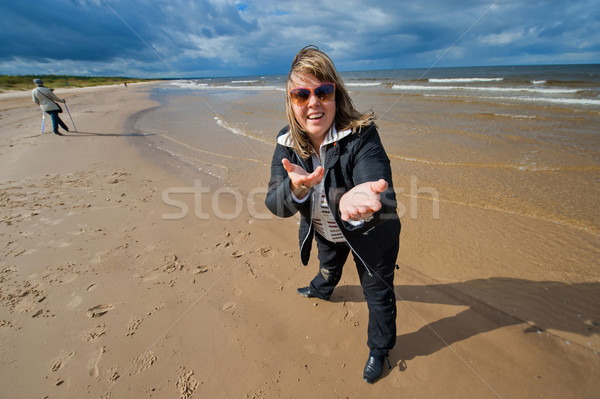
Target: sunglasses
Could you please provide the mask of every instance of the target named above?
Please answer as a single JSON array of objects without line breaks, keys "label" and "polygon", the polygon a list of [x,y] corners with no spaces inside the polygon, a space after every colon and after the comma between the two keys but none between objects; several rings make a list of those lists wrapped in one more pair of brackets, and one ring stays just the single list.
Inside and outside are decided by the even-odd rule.
[{"label": "sunglasses", "polygon": [[335,83],[325,83],[313,89],[301,87],[293,88],[289,93],[291,101],[298,106],[302,106],[309,102],[310,97],[313,93],[318,100],[322,102],[328,102],[333,100],[335,96]]}]

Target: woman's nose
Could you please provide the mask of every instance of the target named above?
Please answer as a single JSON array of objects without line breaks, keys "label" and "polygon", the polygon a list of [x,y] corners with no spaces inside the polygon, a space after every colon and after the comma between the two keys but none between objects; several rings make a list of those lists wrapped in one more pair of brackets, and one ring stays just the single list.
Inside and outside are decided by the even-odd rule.
[{"label": "woman's nose", "polygon": [[314,93],[311,93],[310,97],[309,98],[308,104],[309,106],[313,105],[313,106],[318,103],[320,103],[320,101]]}]

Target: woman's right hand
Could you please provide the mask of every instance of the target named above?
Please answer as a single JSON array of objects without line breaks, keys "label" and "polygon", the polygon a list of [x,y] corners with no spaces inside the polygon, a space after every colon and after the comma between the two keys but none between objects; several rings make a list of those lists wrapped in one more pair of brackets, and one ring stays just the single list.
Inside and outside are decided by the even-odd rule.
[{"label": "woman's right hand", "polygon": [[388,183],[383,179],[379,179],[381,180],[362,183],[354,187],[340,198],[339,208],[342,220],[347,221],[352,220],[356,221],[368,219],[376,212],[380,210],[382,206],[380,196],[380,194],[388,189]]},{"label": "woman's right hand", "polygon": [[310,188],[319,184],[322,180],[324,176],[324,167],[318,166],[314,172],[310,173],[306,172],[301,166],[292,163],[285,157],[282,161],[283,166],[288,173],[291,181],[291,190],[297,198],[302,199],[309,193]]}]

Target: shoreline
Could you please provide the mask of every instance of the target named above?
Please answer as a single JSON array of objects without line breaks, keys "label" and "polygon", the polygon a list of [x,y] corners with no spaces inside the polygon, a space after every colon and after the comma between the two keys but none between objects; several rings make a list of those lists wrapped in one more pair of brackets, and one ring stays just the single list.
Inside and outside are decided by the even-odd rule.
[{"label": "shoreline", "polygon": [[[596,319],[579,320],[570,303],[596,305],[597,284],[564,280],[557,260],[555,270],[534,270],[502,269],[511,258],[510,247],[498,255],[501,259],[488,270],[474,270],[461,259],[478,256],[497,237],[486,224],[505,226],[507,217],[441,203],[445,223],[405,217],[396,283],[398,294],[398,341],[391,355],[392,366],[375,385],[366,384],[360,377],[368,352],[365,345],[368,314],[353,265],[349,262],[330,303],[302,298],[294,291],[311,279],[316,269],[315,259],[305,268],[298,261],[296,218],[255,220],[246,204],[237,215],[236,197],[221,191],[217,202],[221,217],[215,214],[214,196],[221,187],[216,180],[202,197],[200,210],[189,179],[180,178],[140,155],[131,142],[135,115],[156,106],[142,86],[64,93],[80,132],[60,137],[39,133],[39,108],[30,101],[0,99],[3,123],[0,150],[5,167],[0,171],[1,233],[5,243],[0,269],[0,363],[5,396],[52,397],[237,397],[372,396],[519,397],[536,394],[552,397],[594,397],[600,387],[595,378],[599,366]],[[431,245],[441,247],[448,237],[467,245],[456,249],[456,257],[441,263],[436,254],[427,252]],[[177,218],[164,218],[182,209],[164,202],[165,191],[182,188],[167,198],[185,204],[189,212]],[[533,234],[526,222],[516,216],[508,217],[525,235]],[[454,220],[472,224],[470,233],[453,231]],[[560,249],[540,247],[539,251],[558,256]],[[263,212],[258,194],[252,209]],[[543,311],[550,305],[558,307],[556,313]],[[595,309],[577,309],[586,316]],[[424,199],[423,212],[431,207]],[[482,243],[471,241],[478,234]]]}]

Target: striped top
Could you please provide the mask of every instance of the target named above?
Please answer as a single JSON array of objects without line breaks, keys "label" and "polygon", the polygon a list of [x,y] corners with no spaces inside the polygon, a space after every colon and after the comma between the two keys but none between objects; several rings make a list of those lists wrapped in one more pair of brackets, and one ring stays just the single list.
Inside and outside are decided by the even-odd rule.
[{"label": "striped top", "polygon": [[[331,242],[341,243],[346,241],[333,216],[329,208],[324,190],[323,180],[321,183],[314,187],[314,193],[312,194],[314,199],[312,211],[312,218],[315,229],[322,237]],[[317,156],[313,154],[313,162]]]}]

